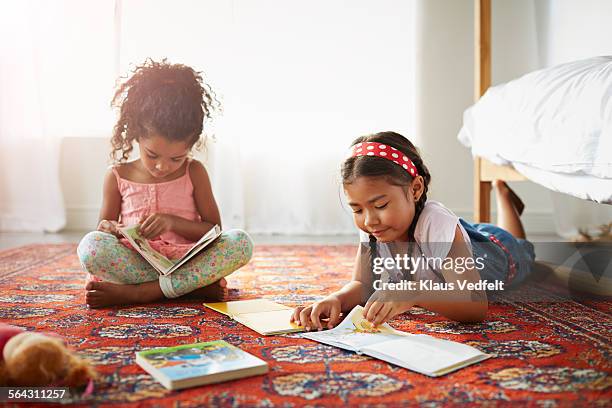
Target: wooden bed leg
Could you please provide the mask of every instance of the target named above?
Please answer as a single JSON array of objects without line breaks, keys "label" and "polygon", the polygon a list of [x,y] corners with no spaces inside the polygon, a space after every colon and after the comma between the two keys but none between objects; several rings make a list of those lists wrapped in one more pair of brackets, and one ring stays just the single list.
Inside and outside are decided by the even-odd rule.
[{"label": "wooden bed leg", "polygon": [[492,186],[491,182],[485,181],[487,182],[480,182],[480,187],[479,196],[476,202],[478,202],[479,206],[475,222],[480,223],[491,223],[491,192]]},{"label": "wooden bed leg", "polygon": [[492,183],[489,181],[481,181],[481,158],[477,157],[474,160],[474,223],[491,223],[491,195]]},{"label": "wooden bed leg", "polygon": [[[475,85],[474,94],[476,102],[485,93],[491,83],[491,0],[474,0],[475,20]],[[480,157],[474,157],[474,222],[479,223],[486,223],[490,222],[491,218],[490,212],[491,208],[491,181],[482,181],[482,161]]]}]

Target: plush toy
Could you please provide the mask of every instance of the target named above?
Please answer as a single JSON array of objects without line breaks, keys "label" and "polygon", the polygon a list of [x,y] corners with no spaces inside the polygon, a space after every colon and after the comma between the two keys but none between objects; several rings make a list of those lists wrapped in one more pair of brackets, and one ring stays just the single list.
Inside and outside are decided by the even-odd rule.
[{"label": "plush toy", "polygon": [[0,386],[55,386],[76,387],[85,386],[92,387],[92,381],[96,376],[95,371],[87,361],[81,359],[68,349],[62,339],[56,335],[28,332],[14,326],[0,323]]}]

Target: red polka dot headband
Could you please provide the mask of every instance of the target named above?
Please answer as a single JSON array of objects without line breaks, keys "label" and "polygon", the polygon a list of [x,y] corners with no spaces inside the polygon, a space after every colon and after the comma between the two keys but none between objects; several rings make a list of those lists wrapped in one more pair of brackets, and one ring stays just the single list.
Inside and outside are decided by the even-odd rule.
[{"label": "red polka dot headband", "polygon": [[414,164],[409,158],[396,148],[376,142],[361,142],[352,146],[351,157],[366,156],[374,156],[389,160],[404,168],[413,178],[419,175],[416,167]]}]

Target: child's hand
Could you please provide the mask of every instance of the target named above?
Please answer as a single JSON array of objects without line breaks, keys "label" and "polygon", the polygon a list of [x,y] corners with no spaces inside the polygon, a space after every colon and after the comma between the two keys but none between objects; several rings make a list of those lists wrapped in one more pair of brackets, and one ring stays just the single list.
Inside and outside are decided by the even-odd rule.
[{"label": "child's hand", "polygon": [[411,309],[414,305],[414,301],[396,301],[386,300],[381,297],[376,297],[373,295],[366,304],[362,315],[375,327],[381,325],[390,320],[397,315],[405,312]]},{"label": "child's hand", "polygon": [[321,318],[330,318],[327,324],[327,328],[331,329],[340,321],[341,303],[337,297],[332,295],[307,307],[297,307],[294,312],[291,318],[291,322],[304,326],[306,330],[314,329],[323,330],[323,325],[321,322]]},{"label": "child's hand", "polygon": [[140,221],[139,233],[146,239],[153,239],[166,232],[173,230],[174,224],[174,216],[167,214],[156,213],[151,215],[143,217]]},{"label": "child's hand", "polygon": [[108,220],[101,220],[97,228],[98,231],[109,233],[114,235],[118,237],[122,237],[118,230],[118,228],[124,226],[116,221]]}]

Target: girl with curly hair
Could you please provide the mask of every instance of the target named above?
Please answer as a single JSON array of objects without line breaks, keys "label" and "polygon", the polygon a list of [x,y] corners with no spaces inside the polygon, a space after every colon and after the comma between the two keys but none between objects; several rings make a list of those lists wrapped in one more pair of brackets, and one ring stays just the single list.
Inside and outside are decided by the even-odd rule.
[{"label": "girl with curly hair", "polygon": [[[221,225],[221,218],[212,190],[208,174],[203,164],[191,158],[191,150],[203,143],[203,123],[210,118],[218,103],[210,87],[204,83],[200,73],[185,65],[148,60],[135,69],[132,76],[119,86],[111,103],[121,111],[111,140],[111,157],[114,163],[105,176],[103,190],[103,199],[97,231],[90,232],[80,242],[77,251],[82,266],[89,274],[90,278],[86,286],[86,303],[93,308],[124,304],[145,303],[186,295],[211,300],[223,300],[227,294],[227,283],[224,277],[246,264],[252,255],[252,240],[243,230],[227,230],[205,251],[168,276],[160,276],[156,270],[138,254],[118,232],[119,226],[139,224],[139,232],[156,251],[171,259],[181,258],[190,247],[216,224]],[[138,146],[139,158],[128,161],[135,142]]]}]

